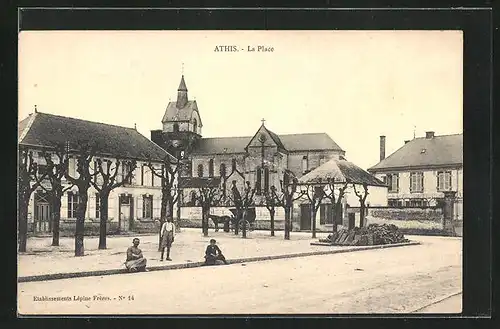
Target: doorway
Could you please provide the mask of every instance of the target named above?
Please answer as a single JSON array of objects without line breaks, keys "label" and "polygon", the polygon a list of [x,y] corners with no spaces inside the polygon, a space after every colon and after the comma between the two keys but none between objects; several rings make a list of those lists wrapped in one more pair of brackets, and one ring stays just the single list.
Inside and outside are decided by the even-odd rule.
[{"label": "doorway", "polygon": [[301,204],[301,212],[300,229],[303,230],[311,230],[311,208],[309,204]]},{"label": "doorway", "polygon": [[130,223],[133,217],[132,218],[133,210],[133,197],[130,195],[126,195],[124,194],[119,196],[119,227],[120,231],[126,231],[130,230]]},{"label": "doorway", "polygon": [[45,233],[50,232],[52,228],[51,213],[51,208],[46,193],[37,192],[35,195],[35,210],[33,226],[33,232],[40,232]]}]

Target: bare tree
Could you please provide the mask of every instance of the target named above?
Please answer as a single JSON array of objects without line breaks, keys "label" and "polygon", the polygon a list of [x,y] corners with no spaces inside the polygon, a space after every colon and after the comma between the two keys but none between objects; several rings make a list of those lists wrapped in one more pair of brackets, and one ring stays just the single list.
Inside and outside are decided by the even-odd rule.
[{"label": "bare tree", "polygon": [[196,197],[202,208],[202,231],[205,237],[208,236],[208,221],[211,207],[218,205],[222,198],[223,194],[218,186],[212,185],[210,179],[206,185],[198,188],[198,194]]},{"label": "bare tree", "polygon": [[[42,153],[46,163],[46,181],[50,187],[49,189],[40,182],[40,186],[45,190],[51,202],[52,218],[52,246],[59,246],[60,227],[61,207],[61,203],[62,197],[66,191],[72,188],[72,183],[63,188],[63,183],[62,181],[67,172],[68,166],[68,154],[64,145],[60,144],[55,146],[51,152],[44,151]],[[52,155],[54,154],[58,161],[54,162]]]},{"label": "bare tree", "polygon": [[319,185],[310,183],[312,184],[306,184],[303,192],[307,197],[309,201],[310,205],[310,209],[312,224],[312,238],[316,238],[316,221],[317,211],[319,210],[321,203],[325,196],[324,186]]},{"label": "bare tree", "polygon": [[280,206],[284,207],[285,215],[285,221],[284,240],[290,240],[291,222],[291,217],[293,202],[303,197],[303,192],[298,193],[297,197],[293,197],[297,194],[298,180],[291,171],[286,170],[284,174],[283,178],[280,182],[281,191],[281,195],[276,194],[276,189],[274,189],[275,198],[279,201]]},{"label": "bare tree", "polygon": [[341,214],[341,203],[346,191],[349,182],[347,181],[343,183],[338,183],[341,185],[338,189],[339,194],[336,198],[335,193],[335,188],[336,184],[334,178],[328,178],[327,181],[328,193],[325,193],[325,197],[329,199],[333,208],[333,226],[332,231],[335,233],[337,230],[337,222]]},{"label": "bare tree", "polygon": [[232,197],[229,197],[232,201],[236,209],[237,215],[236,214],[235,232],[238,232],[238,228],[241,223],[242,225],[242,237],[245,238],[247,237],[248,211],[251,206],[255,206],[254,199],[255,192],[255,188],[252,188],[250,182],[246,181],[242,197],[239,190],[237,189],[235,180],[233,180],[231,189]]},{"label": "bare tree", "polygon": [[[161,201],[160,222],[160,229],[168,218],[173,218],[173,206],[179,199],[179,189],[174,185],[176,177],[179,176],[181,168],[181,162],[178,160],[174,161],[170,155],[166,155],[161,162],[161,167],[158,169],[150,159],[147,165],[152,172],[154,176],[160,178],[162,195]],[[161,251],[161,229],[159,232],[158,251]],[[177,222],[175,226],[179,226],[180,222]]]},{"label": "bare tree", "polygon": [[[92,186],[97,190],[99,201],[99,209],[100,225],[99,244],[98,249],[106,249],[107,224],[108,220],[108,212],[109,196],[112,190],[131,182],[132,177],[137,165],[135,160],[122,160],[118,158],[112,161],[108,160],[96,159],[94,162],[94,169],[93,178],[91,181]],[[121,170],[121,179],[117,179],[117,175]]]},{"label": "bare tree", "polygon": [[265,200],[265,205],[270,215],[270,226],[271,236],[275,236],[275,219],[276,207],[280,207],[280,201],[277,197],[276,189],[275,186],[271,186],[270,191],[266,191],[264,192]]},{"label": "bare tree", "polygon": [[354,191],[355,195],[358,197],[360,204],[360,227],[364,227],[365,226],[366,208],[366,200],[369,194],[368,189],[368,185],[365,183],[362,184],[363,188],[363,194],[362,192],[358,192],[356,188],[356,184],[352,184]]},{"label": "bare tree", "polygon": [[75,256],[84,256],[84,223],[88,200],[88,190],[91,185],[93,175],[90,171],[90,165],[93,158],[96,154],[97,145],[84,142],[79,142],[76,152],[76,170],[78,174],[78,177],[72,177],[67,170],[65,176],[67,180],[78,188],[78,202],[76,212],[75,245]]},{"label": "bare tree", "polygon": [[18,159],[18,210],[19,232],[18,240],[19,244],[19,252],[26,252],[27,242],[28,220],[28,213],[29,201],[32,193],[40,186],[40,182],[45,178],[46,173],[42,173],[40,177],[38,177],[39,173],[38,166],[33,157],[33,152],[24,148],[24,147],[19,146]]}]

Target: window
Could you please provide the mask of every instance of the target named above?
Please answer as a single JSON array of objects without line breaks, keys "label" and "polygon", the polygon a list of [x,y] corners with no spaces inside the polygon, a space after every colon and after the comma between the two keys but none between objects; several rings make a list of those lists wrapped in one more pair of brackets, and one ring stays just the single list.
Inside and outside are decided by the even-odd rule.
[{"label": "window", "polygon": [[413,172],[415,173],[410,173],[410,192],[423,192],[423,173],[421,172]]},{"label": "window", "polygon": [[320,166],[325,163],[325,156],[321,155],[319,158],[319,166]]},{"label": "window", "polygon": [[224,178],[226,177],[226,168],[225,164],[221,164],[220,167],[220,176]]},{"label": "window", "polygon": [[268,192],[269,190],[269,168],[266,167],[264,170],[264,192]]},{"label": "window", "polygon": [[236,159],[232,159],[232,171],[236,171]]},{"label": "window", "polygon": [[197,120],[195,119],[193,119],[193,132],[197,133]]},{"label": "window", "polygon": [[399,175],[397,174],[389,174],[386,176],[388,187],[388,192],[398,192],[399,188]]},{"label": "window", "polygon": [[144,185],[144,165],[141,165],[141,185]]},{"label": "window", "polygon": [[100,202],[99,193],[96,193],[95,196],[96,200],[95,205],[95,218],[100,218]]},{"label": "window", "polygon": [[211,159],[209,161],[209,177],[213,177],[214,175],[214,161],[215,160]]},{"label": "window", "polygon": [[303,156],[302,163],[302,169],[303,173],[306,173],[308,170],[308,158],[307,156]]},{"label": "window", "polygon": [[261,193],[261,178],[262,180],[261,173],[261,169],[262,168],[258,167],[256,169],[256,175],[255,192],[258,195],[262,194]]},{"label": "window", "polygon": [[203,164],[199,164],[197,170],[198,168],[198,177],[203,177],[204,173],[204,171]]},{"label": "window", "polygon": [[387,176],[382,176],[381,178],[384,184],[388,184],[387,180]]},{"label": "window", "polygon": [[149,196],[143,195],[143,212],[142,217],[145,218],[152,218],[153,210],[153,198],[150,194]]},{"label": "window", "polygon": [[442,172],[438,172],[437,181],[437,190],[440,191],[447,191],[451,190],[452,186],[451,182],[451,171],[440,171]]},{"label": "window", "polygon": [[130,195],[120,195],[120,204],[125,205],[129,205],[130,203]]},{"label": "window", "polygon": [[78,196],[77,194],[72,192],[68,192],[67,197],[68,204],[67,209],[67,218],[76,218],[76,211],[78,203]]},{"label": "window", "polygon": [[[122,162],[122,177],[123,181],[127,184],[132,184],[132,177],[133,173],[131,174],[130,175],[131,167],[129,163]],[[129,175],[129,177],[126,176]]]},{"label": "window", "polygon": [[151,171],[151,186],[154,186],[155,174],[155,168],[156,167],[152,166]]},{"label": "window", "polygon": [[38,173],[39,175],[43,175],[47,173],[48,169],[48,166],[47,165],[39,164],[37,166]]},{"label": "window", "polygon": [[321,225],[328,224],[332,224],[333,222],[333,209],[331,204],[321,204],[320,207],[320,223]]},{"label": "window", "polygon": [[173,126],[173,131],[175,132],[179,132],[179,124],[178,123],[174,123]]}]

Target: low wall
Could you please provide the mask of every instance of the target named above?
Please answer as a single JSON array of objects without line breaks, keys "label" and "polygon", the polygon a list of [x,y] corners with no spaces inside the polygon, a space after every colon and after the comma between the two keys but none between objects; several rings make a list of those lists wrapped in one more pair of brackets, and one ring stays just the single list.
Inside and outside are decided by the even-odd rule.
[{"label": "low wall", "polygon": [[451,235],[451,233],[443,227],[443,210],[440,208],[391,208],[385,207],[383,208],[369,208],[366,218],[366,224],[392,224],[397,226],[403,234],[428,235]]},{"label": "low wall", "polygon": [[[94,236],[99,235],[100,225],[100,221],[94,221],[86,220],[84,223],[84,235],[88,236],[92,235]],[[60,236],[74,236],[75,233],[76,223],[75,221],[60,221]],[[118,234],[119,229],[118,222],[114,221],[110,221],[107,225],[107,234],[111,235]]]},{"label": "low wall", "polygon": [[147,220],[149,221],[134,220],[133,224],[132,231],[136,233],[155,233],[159,232],[160,228],[160,223],[159,221],[155,221]]},{"label": "low wall", "polygon": [[390,220],[399,220],[401,221],[412,220],[429,221],[442,222],[443,218],[443,210],[440,208],[385,208],[368,208],[368,215],[373,217],[382,218]]}]

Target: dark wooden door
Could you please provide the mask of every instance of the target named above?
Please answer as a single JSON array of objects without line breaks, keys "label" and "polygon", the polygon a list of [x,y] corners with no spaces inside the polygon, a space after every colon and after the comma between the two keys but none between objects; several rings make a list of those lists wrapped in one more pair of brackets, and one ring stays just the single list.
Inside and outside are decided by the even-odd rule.
[{"label": "dark wooden door", "polygon": [[310,205],[308,204],[302,204],[301,207],[301,218],[300,225],[301,225],[300,229],[303,230],[311,230],[311,214]]},{"label": "dark wooden door", "polygon": [[35,231],[38,232],[50,232],[51,227],[50,223],[51,219],[50,212],[50,207],[49,203],[42,202],[38,202],[40,203],[37,203],[36,211],[35,226]]},{"label": "dark wooden door", "polygon": [[348,225],[348,229],[353,229],[355,226],[355,213],[349,213],[348,216],[348,221],[349,219]]}]

